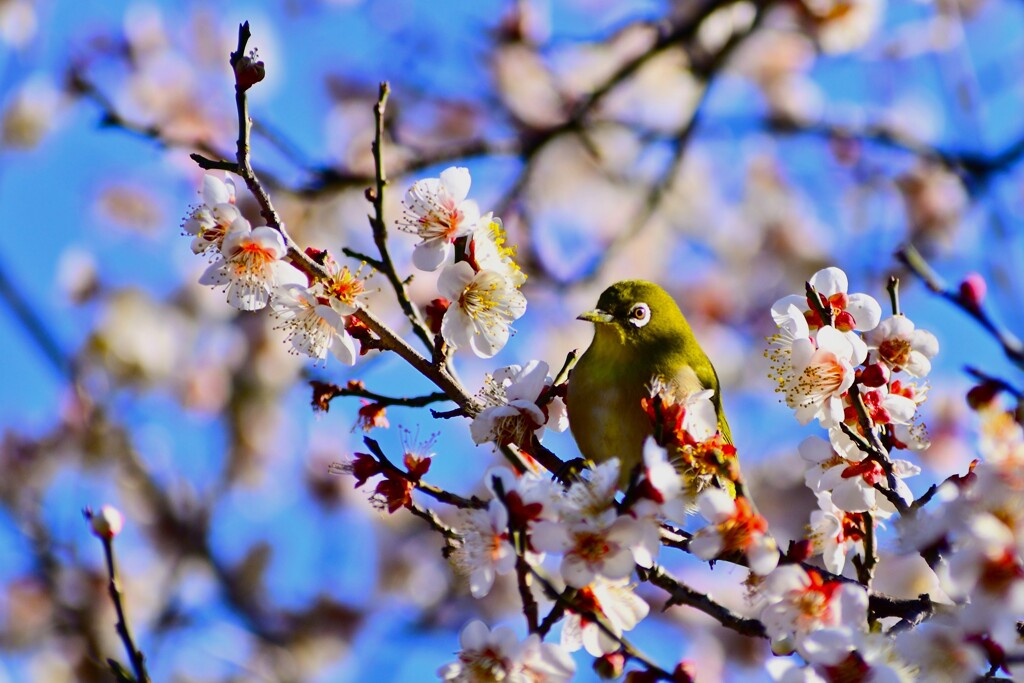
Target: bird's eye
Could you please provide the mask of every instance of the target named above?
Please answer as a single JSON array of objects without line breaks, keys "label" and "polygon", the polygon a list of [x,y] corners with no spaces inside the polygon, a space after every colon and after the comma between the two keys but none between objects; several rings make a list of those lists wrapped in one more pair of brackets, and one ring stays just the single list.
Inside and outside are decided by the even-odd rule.
[{"label": "bird's eye", "polygon": [[630,323],[638,328],[645,326],[650,320],[651,315],[649,306],[644,303],[637,303],[630,310],[628,317]]}]

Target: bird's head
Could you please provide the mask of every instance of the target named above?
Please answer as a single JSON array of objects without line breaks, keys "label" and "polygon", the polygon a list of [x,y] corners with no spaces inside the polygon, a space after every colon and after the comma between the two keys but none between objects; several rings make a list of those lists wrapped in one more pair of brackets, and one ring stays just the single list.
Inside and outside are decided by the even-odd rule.
[{"label": "bird's head", "polygon": [[616,343],[633,348],[640,347],[685,344],[692,335],[690,327],[675,301],[664,289],[650,282],[639,280],[626,280],[613,284],[601,294],[596,308],[582,313],[578,318],[595,324],[595,343],[601,344]]}]

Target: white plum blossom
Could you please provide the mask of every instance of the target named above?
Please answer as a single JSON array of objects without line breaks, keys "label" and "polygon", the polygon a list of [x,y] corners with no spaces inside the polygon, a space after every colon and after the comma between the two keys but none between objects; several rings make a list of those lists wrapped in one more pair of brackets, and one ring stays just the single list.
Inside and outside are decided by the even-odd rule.
[{"label": "white plum blossom", "polygon": [[858,633],[867,632],[868,595],[864,587],[852,583],[824,580],[818,572],[806,570],[798,565],[788,564],[779,567],[767,576],[762,586],[762,596],[765,602],[760,617],[776,651],[785,651],[794,647],[810,663],[835,664],[844,659],[854,648]]},{"label": "white plum blossom", "polygon": [[[888,487],[887,478],[880,464],[867,458],[864,452],[853,447],[840,453],[828,442],[815,435],[804,440],[799,447],[800,454],[810,465],[805,474],[805,481],[813,493],[830,492],[832,503],[845,512],[866,512],[881,513],[886,516],[895,511],[892,505],[875,487],[876,483]],[[920,474],[920,468],[906,460],[892,459],[893,471],[896,484],[895,492],[908,504],[913,500],[912,492],[902,479]]]},{"label": "white plum blossom", "polygon": [[445,268],[439,277],[438,288],[442,296],[449,300],[450,304],[442,319],[441,333],[445,341],[454,348],[469,347],[478,357],[489,358],[502,349],[509,339],[511,323],[522,316],[526,309],[526,298],[498,272],[487,270],[476,272],[467,262],[459,262]]},{"label": "white plum blossom", "polygon": [[711,523],[696,532],[690,541],[689,550],[703,560],[712,560],[725,551],[745,552],[751,571],[760,576],[768,575],[776,568],[779,558],[779,552],[776,543],[767,532],[767,524],[763,517],[754,512],[746,498],[733,499],[725,490],[713,488],[702,492],[696,501],[701,514]]},{"label": "white plum blossom", "polygon": [[282,260],[288,251],[280,232],[264,225],[253,229],[246,219],[239,217],[232,224],[223,240],[220,257],[210,265],[200,278],[200,284],[215,286],[225,286],[228,303],[238,309],[248,311],[260,310],[266,306],[274,289],[290,280],[298,279],[302,275]]},{"label": "white plum blossom", "polygon": [[644,442],[643,451],[643,467],[639,484],[642,499],[635,504],[633,509],[642,514],[646,512],[644,503],[648,502],[654,507],[653,514],[659,514],[667,519],[678,523],[682,522],[688,508],[684,496],[683,483],[678,470],[669,460],[667,450],[657,444],[654,438],[649,436]]},{"label": "white plum blossom", "polygon": [[544,407],[538,406],[537,402],[545,388],[551,386],[552,380],[548,374],[548,363],[533,359],[524,365],[512,365],[499,370],[487,381],[482,393],[484,401],[488,404],[473,420],[470,427],[473,440],[477,445],[493,441],[498,445],[510,443],[524,445],[529,434],[535,433],[539,440],[546,426],[562,432],[568,425],[564,401],[559,397],[552,398]]},{"label": "white plum blossom", "polygon": [[203,203],[191,211],[182,226],[186,233],[194,236],[190,247],[194,253],[201,254],[212,248],[219,249],[228,229],[240,215],[236,205],[235,187],[231,179],[223,180],[211,174],[206,174],[203,179],[203,186],[201,192]]},{"label": "white plum blossom", "polygon": [[575,664],[565,651],[557,645],[542,642],[537,634],[532,634],[521,642],[510,628],[502,626],[491,630],[481,621],[473,620],[464,627],[459,637],[461,649],[456,661],[445,665],[437,672],[441,680],[456,683],[492,683],[499,681],[510,683],[562,683],[571,679],[575,672]]},{"label": "white plum blossom", "polygon": [[802,425],[816,418],[822,426],[829,427],[841,421],[844,415],[843,395],[853,384],[855,377],[854,367],[851,361],[853,350],[846,335],[827,325],[818,330],[815,341],[808,338],[798,338],[793,341],[787,365],[777,368],[780,388],[784,393],[787,405],[795,411],[797,419]]},{"label": "white plum blossom", "polygon": [[570,521],[584,521],[597,525],[608,524],[616,518],[616,497],[620,473],[620,464],[618,458],[612,458],[581,474],[581,478],[573,483],[565,494],[563,516]]},{"label": "white plum blossom", "polygon": [[629,577],[636,563],[633,548],[638,547],[646,549],[645,525],[632,517],[624,515],[617,518],[610,524],[601,526],[585,521],[573,523],[542,521],[535,525],[531,538],[535,549],[563,554],[560,571],[566,583],[575,588],[581,588],[591,583],[599,576],[611,579],[623,579]]},{"label": "white plum blossom", "polygon": [[819,508],[811,513],[808,539],[812,542],[814,553],[821,555],[826,568],[832,573],[841,574],[845,567],[848,555],[852,552],[856,555],[864,556],[864,543],[867,521],[863,513],[853,513],[842,510],[834,504],[830,493],[824,491],[817,494]]},{"label": "white plum blossom", "polygon": [[486,509],[477,509],[465,511],[459,529],[462,539],[462,545],[458,547],[453,555],[453,562],[469,579],[471,595],[476,598],[483,598],[489,593],[493,585],[496,575],[503,575],[512,571],[516,563],[516,553],[509,539],[508,522],[508,511],[498,499],[492,499]]},{"label": "white plum blossom", "polygon": [[[844,271],[834,266],[817,271],[808,282],[819,294],[821,306],[830,314],[832,327],[842,333],[852,348],[851,362],[857,366],[865,360],[867,353],[867,345],[856,332],[866,332],[875,328],[881,319],[881,307],[873,297],[863,293],[847,294],[848,280]],[[807,319],[811,331],[821,328],[823,323],[815,308],[811,307],[806,295],[789,295],[778,300],[772,307],[772,316],[781,328],[791,314],[791,307],[795,307]]]},{"label": "white plum blossom", "polygon": [[485,473],[484,483],[494,496],[499,496],[499,484],[501,494],[505,499],[511,517],[528,528],[534,523],[541,520],[557,521],[564,506],[564,491],[559,484],[550,477],[529,470],[518,475],[506,467],[492,467]]},{"label": "white plum blossom", "polygon": [[414,248],[413,263],[417,268],[427,271],[435,271],[453,260],[455,240],[472,233],[480,220],[480,213],[476,202],[467,198],[471,183],[470,171],[463,167],[450,167],[442,172],[439,178],[430,178],[417,181],[407,192],[404,201],[406,212],[399,224],[401,229],[418,235],[423,240]]},{"label": "white plum blossom", "polygon": [[329,352],[345,365],[354,365],[358,357],[358,344],[346,330],[345,321],[335,309],[320,300],[313,291],[300,285],[286,284],[277,289],[271,304],[275,314],[281,321],[279,328],[286,330],[288,339],[294,350],[319,360],[324,360]]},{"label": "white plum blossom", "polygon": [[[624,631],[632,630],[649,612],[649,605],[634,593],[628,579],[610,580],[599,578],[577,592],[576,601],[587,607],[590,613],[602,616],[611,631],[620,637]],[[590,654],[596,657],[616,651],[620,646],[618,642],[603,631],[595,620],[571,611],[562,630],[561,644],[568,652],[574,652],[583,647]]]},{"label": "white plum blossom", "polygon": [[1013,628],[1024,608],[1024,566],[1020,558],[1016,529],[1009,526],[998,516],[979,511],[963,524],[966,528],[949,559],[949,585],[945,588],[952,598],[970,597],[960,616],[960,623],[971,632],[1008,630]]},{"label": "white plum blossom", "polygon": [[895,315],[883,321],[873,330],[866,334],[866,341],[872,357],[884,363],[895,372],[904,371],[909,377],[925,377],[931,370],[931,360],[939,351],[938,341],[933,334],[925,330],[916,329],[914,323],[904,315]]},{"label": "white plum blossom", "polygon": [[489,213],[480,219],[478,226],[473,233],[469,248],[473,258],[479,270],[490,270],[500,273],[515,287],[519,289],[526,280],[527,276],[513,258],[515,254],[515,248],[507,246],[507,237],[500,220]]}]

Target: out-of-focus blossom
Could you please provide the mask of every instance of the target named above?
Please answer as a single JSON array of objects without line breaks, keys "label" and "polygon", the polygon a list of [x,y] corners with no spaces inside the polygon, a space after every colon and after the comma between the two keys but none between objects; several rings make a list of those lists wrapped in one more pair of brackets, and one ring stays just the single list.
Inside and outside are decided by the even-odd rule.
[{"label": "out-of-focus blossom", "polygon": [[536,434],[539,439],[548,425],[557,431],[563,431],[568,426],[564,402],[556,396],[543,406],[539,406],[537,402],[545,388],[551,385],[552,380],[548,375],[548,364],[543,361],[532,360],[523,366],[515,365],[500,369],[487,381],[481,395],[487,405],[473,420],[470,427],[473,441],[478,444],[493,442],[500,445],[512,443],[524,448],[529,444],[529,434]]},{"label": "out-of-focus blossom", "polygon": [[110,505],[104,505],[97,511],[87,511],[87,515],[92,529],[93,534],[102,539],[112,539],[120,533],[124,524],[124,518],[122,513],[116,508]]},{"label": "out-of-focus blossom", "polygon": [[496,575],[508,574],[515,568],[516,554],[510,540],[508,527],[509,519],[508,512],[499,500],[493,498],[486,509],[465,511],[459,529],[462,539],[462,545],[456,549],[452,559],[458,569],[468,576],[471,594],[476,598],[483,598],[491,591]]},{"label": "out-of-focus blossom", "polygon": [[[606,625],[618,637],[625,631],[631,630],[650,613],[648,604],[634,593],[628,579],[612,580],[598,578],[592,583],[581,588],[574,599],[591,614],[603,618]],[[620,645],[616,640],[608,636],[588,614],[570,612],[563,627],[561,645],[571,653],[583,647],[591,655],[596,657],[619,650]]]},{"label": "out-of-focus blossom", "polygon": [[801,6],[806,22],[822,51],[831,54],[839,54],[854,51],[864,46],[869,41],[881,24],[885,9],[885,0],[801,0]]},{"label": "out-of-focus blossom", "polygon": [[902,632],[897,636],[896,646],[903,660],[916,669],[917,680],[941,683],[957,683],[976,680],[986,664],[986,658],[981,646],[968,640],[968,635],[954,621],[938,618],[934,618],[915,629]]},{"label": "out-of-focus blossom", "polygon": [[701,514],[711,523],[696,532],[690,542],[690,550],[699,558],[710,561],[724,552],[741,552],[746,555],[751,571],[762,576],[769,574],[776,568],[779,558],[779,552],[774,540],[767,532],[768,528],[767,521],[753,510],[748,500],[742,497],[734,499],[721,489],[706,489],[697,500]]},{"label": "out-of-focus blossom", "polygon": [[467,199],[471,181],[468,169],[461,167],[450,167],[441,173],[440,177],[419,180],[407,191],[404,202],[406,211],[399,223],[401,229],[418,235],[422,241],[414,248],[413,263],[417,268],[427,271],[434,271],[451,262],[454,254],[454,243],[457,238],[469,235],[475,230],[480,219],[480,212],[475,201]]},{"label": "out-of-focus blossom", "polygon": [[575,665],[569,656],[558,646],[541,642],[539,635],[531,634],[521,643],[509,627],[499,627],[491,630],[481,621],[475,620],[466,625],[460,635],[460,650],[456,661],[445,665],[437,672],[441,680],[456,683],[490,683],[496,681],[504,681],[526,683],[562,683],[571,679],[575,672]]},{"label": "out-of-focus blossom", "polygon": [[331,307],[322,302],[312,291],[300,285],[288,284],[276,289],[271,304],[275,314],[281,322],[279,328],[286,331],[287,339],[295,352],[305,354],[317,360],[324,360],[329,352],[345,365],[354,365],[358,355],[357,343],[345,329],[345,320]]},{"label": "out-of-focus blossom", "polygon": [[790,657],[776,657],[766,662],[766,668],[774,681],[781,683],[837,683],[849,681],[861,681],[865,683],[915,683],[918,679],[915,671],[904,662],[896,652],[891,637],[876,633],[855,633],[855,648],[838,662],[827,664],[821,663],[803,666]]},{"label": "out-of-focus blossom", "polygon": [[962,178],[954,172],[937,163],[923,163],[897,179],[896,184],[902,195],[908,216],[908,222],[911,232],[910,237],[917,245],[948,241],[961,222],[969,203],[970,198]]},{"label": "out-of-focus blossom", "polygon": [[38,145],[56,124],[61,104],[61,93],[48,78],[39,76],[29,79],[18,89],[7,103],[0,119],[0,141],[4,146],[19,149],[31,149]]},{"label": "out-of-focus blossom", "polygon": [[288,251],[280,232],[264,225],[253,229],[246,219],[239,217],[232,223],[223,240],[220,258],[214,261],[199,279],[201,284],[217,287],[225,286],[228,304],[243,311],[259,310],[266,306],[275,288],[286,283],[289,276],[298,273],[282,260]]},{"label": "out-of-focus blossom", "polygon": [[934,335],[926,330],[916,329],[914,324],[907,316],[897,315],[884,320],[874,329],[866,334],[866,342],[874,358],[876,358],[897,372],[903,371],[912,377],[924,377],[931,371],[931,360],[939,351],[938,342]]},{"label": "out-of-focus blossom", "polygon": [[34,3],[29,0],[7,0],[0,4],[0,41],[17,50],[25,48],[33,39],[37,33],[38,19]]},{"label": "out-of-focus blossom", "polygon": [[498,272],[486,270],[475,272],[467,262],[460,262],[446,267],[441,273],[438,283],[439,292],[451,302],[442,320],[441,333],[446,342],[454,348],[468,347],[479,357],[490,358],[505,346],[511,334],[510,325],[526,312],[526,299],[515,287]]}]

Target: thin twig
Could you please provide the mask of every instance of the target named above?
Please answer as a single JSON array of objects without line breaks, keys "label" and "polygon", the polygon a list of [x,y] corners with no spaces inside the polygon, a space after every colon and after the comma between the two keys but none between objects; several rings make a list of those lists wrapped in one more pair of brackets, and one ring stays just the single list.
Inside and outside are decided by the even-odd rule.
[{"label": "thin twig", "polygon": [[311,379],[309,383],[313,390],[313,404],[321,408],[327,405],[336,397],[357,397],[366,399],[385,406],[422,407],[435,403],[450,400],[447,394],[442,392],[435,392],[421,396],[409,397],[396,397],[383,395],[352,384],[344,386]]},{"label": "thin twig", "polygon": [[896,252],[896,258],[910,269],[916,276],[922,280],[931,291],[949,301],[972,317],[998,341],[1007,357],[1019,367],[1024,368],[1024,343],[1008,330],[998,325],[984,309],[981,305],[964,299],[959,292],[948,287],[943,280],[911,244],[907,244]]},{"label": "thin twig", "polygon": [[410,477],[409,473],[395,465],[385,454],[377,441],[369,437],[364,437],[364,442],[368,448],[386,470],[407,480],[418,490],[440,502],[463,509],[481,509],[486,507],[486,502],[475,496],[466,498],[445,490]]},{"label": "thin twig", "polygon": [[387,245],[388,231],[384,216],[384,191],[388,182],[383,157],[384,118],[389,94],[389,85],[386,81],[380,83],[378,99],[374,107],[375,136],[371,146],[375,171],[375,188],[366,190],[366,196],[373,206],[373,214],[370,218],[374,242],[377,248],[380,258],[377,264],[391,285],[401,309],[411,324],[414,332],[428,350],[432,348],[432,334],[420,312],[411,302],[406,284],[397,274]]},{"label": "thin twig", "polygon": [[117,570],[112,537],[103,536],[99,538],[103,545],[105,555],[108,578],[108,592],[114,605],[117,617],[116,630],[124,646],[138,683],[149,683],[150,679],[146,666],[145,657],[140,649],[136,646],[126,614]]}]

